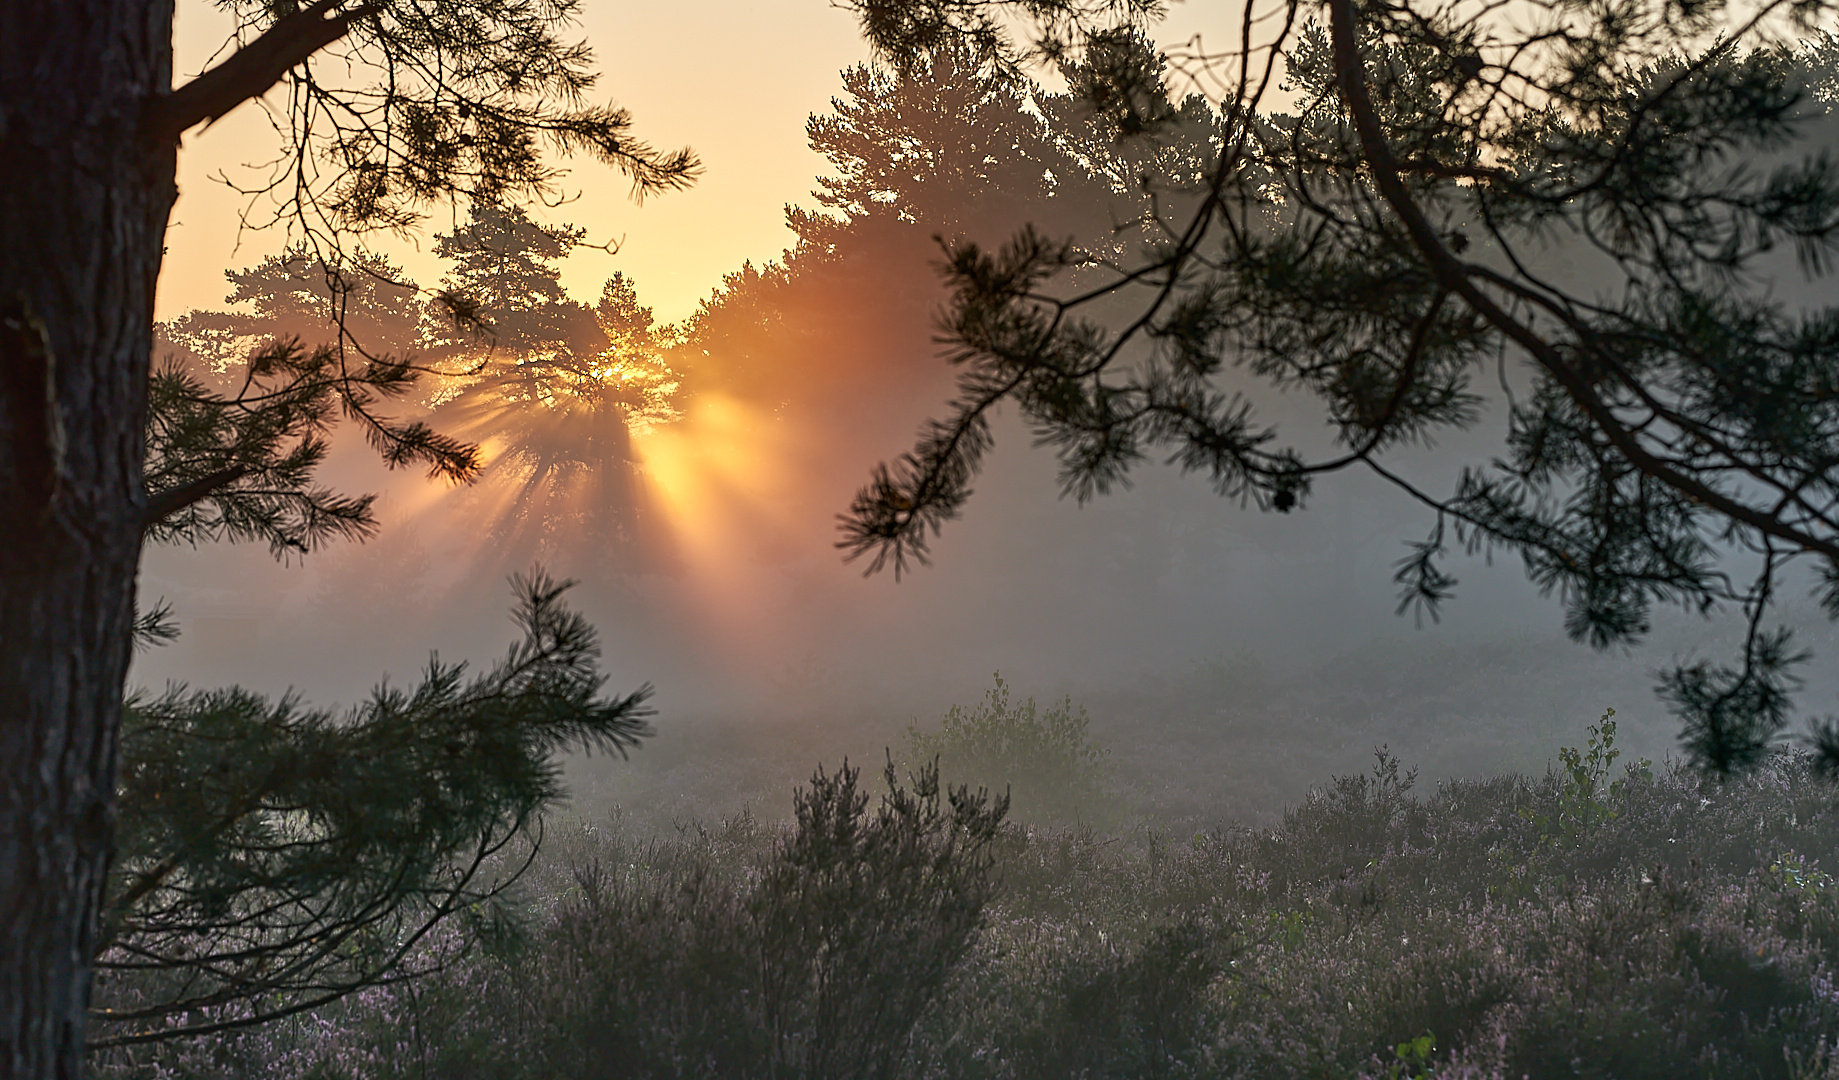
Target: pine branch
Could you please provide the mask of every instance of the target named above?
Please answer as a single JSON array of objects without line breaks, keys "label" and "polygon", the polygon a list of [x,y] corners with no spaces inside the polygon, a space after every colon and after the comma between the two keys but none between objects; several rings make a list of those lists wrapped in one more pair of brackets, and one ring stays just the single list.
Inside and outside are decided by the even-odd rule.
[{"label": "pine branch", "polygon": [[251,469],[245,464],[237,464],[216,471],[189,483],[149,496],[143,528],[150,528],[247,475]]},{"label": "pine branch", "polygon": [[[492,669],[467,679],[464,666],[432,661],[412,692],[381,685],[367,702],[346,713],[306,707],[291,695],[276,702],[237,688],[204,693],[173,688],[157,699],[128,702],[122,743],[121,842],[95,962],[103,976],[91,1049],[135,1045],[253,1026],[329,1002],[353,992],[428,974],[467,946],[427,945],[427,934],[444,920],[489,910],[529,865],[541,843],[541,812],[563,795],[556,757],[573,748],[625,754],[650,733],[649,686],[623,696],[604,695],[595,629],[560,599],[569,586],[540,572],[514,580],[521,638]],[[515,843],[529,852],[482,876]],[[149,993],[146,978],[172,978]]]},{"label": "pine branch", "polygon": [[1804,550],[1839,560],[1839,542],[1813,535],[1743,503],[1709,485],[1684,474],[1643,447],[1590,385],[1586,377],[1552,344],[1481,291],[1463,265],[1446,246],[1405,185],[1365,82],[1364,63],[1359,51],[1352,0],[1329,0],[1336,71],[1343,98],[1353,117],[1363,156],[1371,172],[1373,182],[1441,283],[1464,300],[1505,335],[1526,350],[1564,389],[1611,443],[1632,465],[1683,495],[1704,504],[1736,522]]},{"label": "pine branch", "polygon": [[321,0],[280,19],[251,42],[203,74],[168,93],[156,96],[149,104],[145,127],[149,138],[161,142],[174,140],[197,124],[214,122],[244,102],[259,97],[283,78],[287,72],[344,35],[354,22],[381,9],[383,0],[369,0],[347,10],[340,10],[347,0]]}]

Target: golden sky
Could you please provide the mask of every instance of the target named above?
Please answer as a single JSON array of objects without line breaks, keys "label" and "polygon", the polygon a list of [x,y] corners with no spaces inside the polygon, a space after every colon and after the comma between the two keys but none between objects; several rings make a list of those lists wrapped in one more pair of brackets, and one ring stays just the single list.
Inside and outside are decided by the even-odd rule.
[{"label": "golden sky", "polygon": [[[588,228],[588,243],[618,243],[618,254],[580,249],[565,267],[564,284],[577,298],[592,302],[612,271],[623,270],[663,321],[684,317],[734,268],[775,258],[794,239],[782,220],[786,202],[805,202],[824,161],[807,147],[804,128],[808,115],[827,111],[843,68],[868,58],[852,15],[820,0],[707,0],[698,4],[586,0],[578,34],[593,46],[602,75],[598,93],[634,113],[636,136],[662,148],[693,146],[707,167],[695,187],[633,204],[623,177],[594,162],[574,162],[562,186],[575,201],[539,216]],[[220,306],[227,288],[222,271],[253,265],[285,244],[281,229],[238,233],[239,210],[249,202],[213,178],[222,175],[248,184],[263,175],[244,166],[272,157],[273,137],[262,110],[250,103],[212,127],[187,136],[179,167],[180,202],[174,210],[156,315],[165,319],[193,308]],[[178,79],[196,74],[225,40],[230,22],[204,0],[179,0],[176,35]],[[434,285],[442,266],[431,254],[431,234],[451,227],[449,216],[429,221],[417,242],[385,241],[373,245],[399,260],[422,285]]]}]

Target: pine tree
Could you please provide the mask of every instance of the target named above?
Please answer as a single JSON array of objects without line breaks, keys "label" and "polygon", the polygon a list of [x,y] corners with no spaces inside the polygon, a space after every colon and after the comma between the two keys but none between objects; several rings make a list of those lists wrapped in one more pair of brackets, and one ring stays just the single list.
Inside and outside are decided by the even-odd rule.
[{"label": "pine tree", "polygon": [[[1839,617],[1839,307],[1792,307],[1784,294],[1797,277],[1825,272],[1839,236],[1839,168],[1800,142],[1826,120],[1800,36],[1831,12],[1824,3],[1534,4],[1520,10],[1327,0],[1248,6],[1233,50],[1187,57],[1184,78],[1220,89],[1199,175],[1147,184],[1167,213],[1129,259],[1094,261],[1076,245],[1027,228],[997,248],[960,243],[947,256],[949,352],[961,368],[958,400],[902,460],[877,469],[850,509],[841,546],[874,569],[926,561],[930,537],[960,512],[991,445],[990,410],[1010,400],[1060,459],[1063,490],[1082,500],[1108,491],[1151,454],[1206,477],[1219,494],[1280,513],[1307,509],[1315,476],[1357,467],[1401,488],[1430,512],[1432,530],[1400,563],[1401,609],[1434,615],[1456,584],[1442,562],[1450,548],[1518,553],[1534,583],[1561,599],[1568,634],[1602,649],[1640,640],[1656,603],[1741,614],[1746,635],[1735,663],[1690,662],[1662,675],[1660,690],[1682,719],[1687,756],[1719,775],[1755,764],[1784,731],[1804,653],[1767,620],[1798,565],[1810,569],[1818,602]],[[1177,124],[1160,65],[1121,45],[1159,8],[1147,2],[940,5],[882,0],[852,4],[871,39],[901,71],[918,70],[942,41],[962,36],[994,71],[1050,61],[1126,142],[1169,136]],[[1505,409],[1499,458],[1469,464],[1448,493],[1433,492],[1396,467],[1396,452],[1479,422],[1487,406]],[[1313,395],[1336,443],[1322,452],[1284,443],[1257,411],[1259,385]],[[1823,763],[1839,770],[1839,722],[1821,722],[1808,736]],[[1268,109],[1265,96],[1280,86],[1297,103],[1292,114]],[[1572,267],[1553,265],[1555,240]]]},{"label": "pine tree", "polygon": [[382,256],[360,249],[349,252],[342,263],[330,263],[302,240],[253,267],[224,273],[231,286],[224,310],[190,312],[155,326],[154,357],[176,356],[195,370],[225,373],[253,352],[275,341],[297,340],[313,346],[325,344],[369,356],[392,355],[406,359],[425,333],[420,290],[400,268]]},{"label": "pine tree", "polygon": [[[0,452],[0,697],[10,714],[0,731],[0,1032],[0,1074],[32,1079],[80,1076],[89,975],[110,861],[114,772],[141,541],[152,520],[142,476],[153,307],[181,137],[280,85],[272,106],[284,147],[271,186],[285,217],[338,269],[355,231],[412,228],[430,205],[458,199],[469,204],[514,203],[540,193],[556,176],[545,152],[584,153],[629,172],[641,192],[684,185],[699,168],[689,152],[661,153],[632,138],[627,113],[585,100],[595,87],[588,50],[561,37],[574,2],[401,3],[396,0],[228,0],[237,36],[212,68],[173,88],[171,0],[21,0],[8,6],[0,66]],[[343,378],[371,362],[342,352]]]},{"label": "pine tree", "polygon": [[961,45],[947,45],[928,52],[906,73],[860,64],[843,72],[844,97],[834,99],[832,113],[812,117],[806,127],[811,147],[826,158],[838,175],[819,179],[814,201],[835,217],[793,210],[789,222],[805,243],[827,248],[834,230],[847,228],[860,235],[896,223],[915,226],[920,236],[985,239],[1002,234],[1019,214],[1049,219],[1062,230],[1086,232],[1105,227],[1109,190],[1062,146],[1043,114],[1042,103],[1053,97],[1022,77],[980,69],[975,53]]},{"label": "pine tree", "polygon": [[431,353],[465,369],[432,416],[440,428],[476,441],[494,440],[499,453],[480,473],[488,498],[508,486],[511,500],[491,521],[484,555],[516,564],[557,557],[560,551],[589,549],[629,565],[643,563],[649,548],[645,505],[631,431],[675,418],[678,381],[663,355],[670,342],[638,300],[635,286],[620,273],[605,283],[599,303],[593,309],[570,298],[560,285],[560,263],[581,240],[582,230],[542,226],[517,209],[487,208],[462,229],[438,238],[435,251],[454,265],[443,281],[445,297],[465,297],[481,332],[458,331],[426,341]]},{"label": "pine tree", "polygon": [[[972,50],[946,43],[903,72],[859,64],[843,72],[843,93],[806,125],[810,146],[825,157],[832,175],[820,178],[810,206],[787,206],[787,223],[799,242],[778,262],[733,272],[690,320],[673,358],[691,390],[740,396],[803,428],[822,426],[834,446],[851,446],[912,421],[911,400],[935,394],[941,381],[928,354],[932,319],[945,297],[929,267],[941,239],[998,239],[1018,216],[1047,221],[1100,247],[1147,209],[1147,201],[1099,170],[1134,169],[1081,145],[1089,120],[1076,103],[1025,78],[981,68]],[[799,467],[805,474],[834,467],[833,460],[813,460]],[[864,402],[886,402],[887,408],[864,409]]]},{"label": "pine tree", "polygon": [[605,343],[590,309],[568,297],[560,283],[560,263],[585,239],[585,229],[549,226],[532,221],[522,208],[486,204],[475,207],[471,220],[451,233],[437,236],[433,251],[453,267],[443,279],[441,298],[462,298],[477,315],[479,333],[470,326],[440,327],[428,343],[460,351],[493,351],[517,358],[536,353],[596,353]]}]

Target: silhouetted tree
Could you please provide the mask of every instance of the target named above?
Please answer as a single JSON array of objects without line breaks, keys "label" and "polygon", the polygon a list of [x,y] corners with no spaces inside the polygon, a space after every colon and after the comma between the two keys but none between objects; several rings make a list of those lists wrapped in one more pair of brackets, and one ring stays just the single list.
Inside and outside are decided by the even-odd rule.
[{"label": "silhouetted tree", "polygon": [[174,355],[198,371],[226,372],[272,341],[296,340],[351,351],[359,360],[386,354],[406,359],[426,334],[420,289],[385,257],[358,249],[330,263],[303,240],[247,269],[224,271],[232,287],[225,299],[227,310],[195,310],[155,326],[155,357]]},{"label": "silhouetted tree", "polygon": [[[1245,12],[1243,40],[1186,72],[1223,90],[1204,174],[1163,189],[1192,209],[1157,220],[1159,236],[1095,284],[1079,249],[1029,228],[998,249],[960,243],[947,258],[949,354],[961,367],[959,400],[893,468],[880,467],[849,509],[842,546],[875,568],[926,559],[928,537],[959,513],[990,446],[989,410],[1011,400],[1061,459],[1063,490],[1083,500],[1108,490],[1151,453],[1206,475],[1219,493],[1280,512],[1305,508],[1316,475],[1365,467],[1425,504],[1436,524],[1401,564],[1402,608],[1434,614],[1455,584],[1440,562],[1449,547],[1518,552],[1536,584],[1562,597],[1567,632],[1600,648],[1639,640],[1655,603],[1741,611],[1748,629],[1736,664],[1688,663],[1663,674],[1660,689],[1682,718],[1687,755],[1719,774],[1753,765],[1784,729],[1802,653],[1764,621],[1797,563],[1812,565],[1819,602],[1839,616],[1839,308],[1798,311],[1773,287],[1795,271],[1823,272],[1839,234],[1839,172],[1825,156],[1793,153],[1825,109],[1808,102],[1786,35],[1809,32],[1827,4],[1534,4],[1513,9],[1291,1]],[[871,40],[903,70],[919,70],[941,41],[963,34],[998,71],[1035,58],[1061,62],[1094,111],[1117,117],[1125,140],[1167,130],[1176,117],[1158,67],[1119,45],[1151,4],[855,2]],[[1476,423],[1484,401],[1474,379],[1498,372],[1508,404],[1502,457],[1466,468],[1448,495],[1425,490],[1386,461],[1391,452]],[[1282,445],[1246,397],[1221,385],[1237,369],[1318,398],[1338,445],[1322,454]],[[1839,770],[1839,724],[1823,722],[1811,734],[1824,763]],[[1290,116],[1263,113],[1265,93],[1280,84],[1298,104]],[[1543,244],[1564,236],[1572,269],[1553,268]],[[1022,17],[1031,46],[1016,48],[1000,19]]]},{"label": "silhouetted tree", "polygon": [[[436,427],[447,444],[446,472],[456,478],[487,481],[466,503],[490,502],[511,484],[511,505],[492,510],[485,553],[514,566],[557,556],[556,544],[631,557],[644,507],[628,430],[674,419],[677,380],[662,355],[672,338],[655,323],[622,273],[609,280],[595,309],[572,300],[561,287],[559,264],[582,239],[582,229],[539,225],[520,209],[487,206],[451,235],[438,236],[435,249],[454,264],[432,300],[388,260],[358,251],[340,274],[300,244],[248,270],[225,272],[233,285],[225,310],[194,311],[156,326],[156,392],[178,393],[174,401],[211,399],[253,430],[282,416],[274,406],[310,391],[319,413],[313,461],[324,456],[324,437],[339,414],[355,416],[385,452],[412,437],[427,443]],[[297,378],[284,394],[275,383],[276,358],[295,355],[295,364],[313,364],[313,378]],[[375,403],[394,398],[395,423],[377,423]],[[153,434],[181,417],[156,407]],[[488,462],[472,452],[486,438],[500,449]],[[188,461],[202,460],[203,442],[194,437]],[[310,350],[289,348],[301,340],[323,342]],[[187,479],[204,484],[206,475],[192,467]],[[185,416],[194,429],[200,414],[194,409]]]},{"label": "silhouetted tree", "polygon": [[[844,490],[850,482],[844,462],[852,453],[886,453],[888,434],[909,429],[949,387],[931,358],[930,333],[945,295],[931,269],[942,238],[999,236],[1017,216],[1046,218],[1102,247],[1148,207],[1141,193],[1113,183],[1075,150],[1068,133],[1090,123],[1078,109],[1026,79],[981,68],[971,50],[946,44],[903,73],[865,65],[849,68],[830,112],[812,117],[806,127],[812,147],[826,157],[833,175],[820,179],[810,207],[787,207],[787,222],[799,241],[779,262],[734,271],[685,325],[681,343],[667,355],[683,376],[688,397],[719,392],[750,404],[788,436],[775,448],[806,491]],[[820,530],[830,514],[815,503],[805,516]]]},{"label": "silhouetted tree", "polygon": [[489,349],[513,357],[562,350],[592,355],[606,343],[591,310],[567,296],[560,283],[560,263],[585,239],[585,229],[543,225],[530,219],[522,208],[485,204],[475,207],[471,220],[451,233],[438,236],[433,251],[452,265],[442,282],[443,298],[462,298],[477,315],[477,325],[434,325],[427,344],[461,351]]},{"label": "silhouetted tree", "polygon": [[[843,72],[844,98],[833,99],[833,112],[811,118],[806,128],[811,147],[825,157],[838,175],[819,179],[814,201],[831,215],[789,208],[788,221],[803,243],[826,251],[876,241],[875,230],[897,223],[916,227],[921,237],[985,239],[1006,233],[1018,214],[1051,221],[1058,230],[1085,235],[1107,229],[1112,190],[1093,169],[1063,146],[1042,107],[1055,98],[1024,78],[980,67],[975,53],[961,44],[948,44],[927,52],[906,72],[859,64]],[[1119,216],[1134,216],[1132,207]]]},{"label": "silhouetted tree", "polygon": [[[840,383],[870,372],[879,378],[930,366],[921,334],[945,296],[924,263],[938,256],[940,241],[984,241],[1004,236],[1018,217],[1042,222],[1100,252],[1140,233],[1152,207],[1146,178],[1190,178],[1204,168],[1214,118],[1210,105],[1197,94],[1168,107],[1175,130],[1123,144],[1114,137],[1121,121],[1068,94],[1054,94],[1016,73],[990,69],[963,43],[945,42],[901,71],[861,64],[843,72],[844,95],[806,124],[809,140],[836,175],[819,178],[814,209],[788,206],[787,223],[799,240],[782,262],[732,273],[687,325],[681,363],[694,387],[715,387],[779,405],[802,398],[821,400]],[[1136,38],[1117,47],[1147,48]],[[861,396],[853,385],[837,399]]]},{"label": "silhouetted tree", "polygon": [[395,0],[229,1],[237,36],[220,61],[196,78],[172,87],[172,0],[25,0],[8,6],[0,52],[0,382],[0,697],[9,713],[0,742],[0,1072],[19,1078],[79,1076],[90,969],[110,856],[115,764],[140,544],[150,521],[142,474],[153,299],[173,196],[176,153],[183,134],[282,84],[272,108],[285,149],[268,188],[281,212],[318,241],[328,265],[343,267],[339,237],[364,228],[409,228],[434,201],[515,202],[541,190],[553,175],[544,147],[588,153],[628,171],[642,192],[682,185],[698,167],[688,152],[660,153],[631,138],[625,112],[583,102],[594,81],[586,49],[558,37],[573,2],[400,3]]},{"label": "silhouetted tree", "polygon": [[630,430],[674,418],[677,380],[663,354],[668,342],[624,274],[614,274],[594,309],[569,298],[559,285],[559,263],[581,241],[581,230],[540,226],[519,210],[488,208],[465,227],[438,239],[436,252],[454,263],[443,284],[448,293],[475,305],[481,333],[437,336],[427,343],[438,354],[445,352],[467,369],[434,416],[440,428],[476,441],[492,439],[499,451],[482,472],[481,501],[493,499],[500,484],[512,489],[509,505],[493,511],[486,553],[516,564],[555,556],[558,545],[627,563],[640,560],[645,505]]}]

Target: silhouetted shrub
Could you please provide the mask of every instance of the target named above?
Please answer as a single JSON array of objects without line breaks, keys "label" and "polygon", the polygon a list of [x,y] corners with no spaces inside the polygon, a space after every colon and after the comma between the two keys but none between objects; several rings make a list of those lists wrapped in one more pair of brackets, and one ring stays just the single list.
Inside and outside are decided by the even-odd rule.
[{"label": "silhouetted shrub", "polygon": [[1034,1064],[1035,1075],[1104,1078],[1192,1076],[1201,1063],[1200,1052],[1210,1039],[1210,990],[1225,969],[1224,946],[1214,928],[1196,919],[1155,928],[1138,948],[1073,959],[1046,990],[1048,1002],[1043,1021],[1017,1049]]},{"label": "silhouetted shrub", "polygon": [[1827,870],[1839,856],[1839,802],[1799,755],[1781,754],[1753,777],[1720,785],[1672,768],[1610,776],[1612,732],[1599,725],[1596,747],[1565,754],[1550,775],[1446,783],[1425,794],[1386,752],[1366,776],[1331,779],[1271,829],[1228,828],[1177,841],[1159,833],[1000,827],[1002,802],[942,789],[935,770],[886,779],[889,793],[876,804],[852,769],[819,774],[796,796],[796,820],[783,830],[745,818],[640,843],[619,828],[557,829],[532,880],[544,890],[522,953],[478,953],[424,983],[377,988],[338,1007],[165,1057],[161,1070],[105,1076],[261,1075],[267,1080],[672,1077],[1038,1080],[1212,1077],[1246,1080],[1500,1080],[1555,1077],[1839,1080],[1839,887]]},{"label": "silhouetted shrub", "polygon": [[558,1076],[871,1078],[894,1077],[905,1060],[908,1033],[940,993],[973,939],[993,890],[992,849],[1007,803],[964,788],[942,789],[936,768],[926,767],[903,783],[889,764],[886,793],[872,812],[857,770],[846,765],[832,774],[819,770],[795,798],[796,823],[758,858],[726,869],[707,853],[710,837],[649,848],[623,866],[594,861],[576,867],[574,887],[558,909],[555,934],[527,970],[541,1004],[536,1055]]}]

